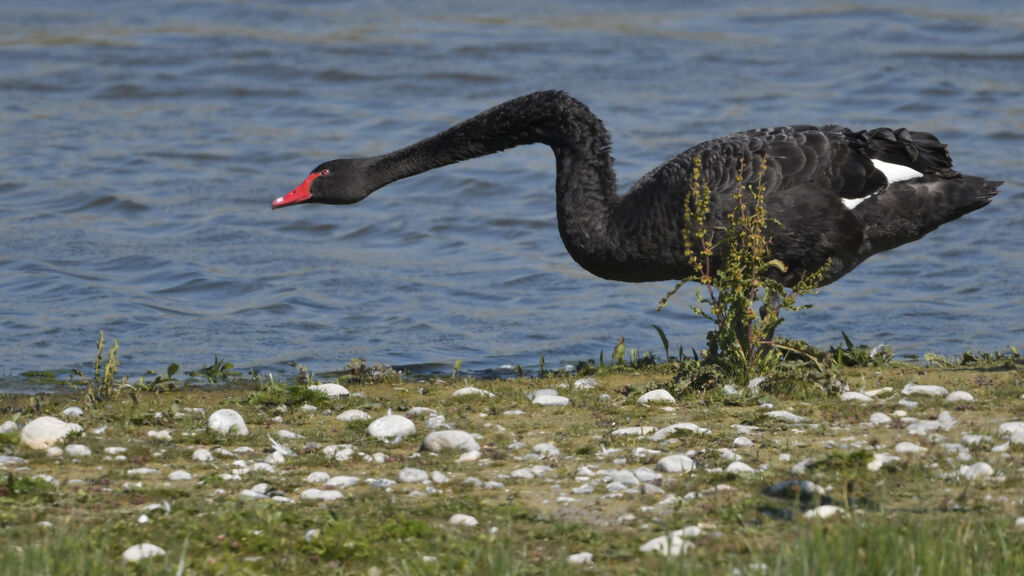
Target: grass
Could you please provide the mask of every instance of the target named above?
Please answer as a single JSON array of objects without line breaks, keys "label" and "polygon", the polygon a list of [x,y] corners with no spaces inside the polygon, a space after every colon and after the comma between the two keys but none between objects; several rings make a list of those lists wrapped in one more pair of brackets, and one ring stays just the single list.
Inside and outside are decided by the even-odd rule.
[{"label": "grass", "polygon": [[[565,372],[505,380],[479,380],[461,373],[413,381],[359,361],[332,377],[354,392],[349,398],[330,399],[307,388],[318,377],[300,369],[292,381],[275,382],[257,375],[240,375],[219,359],[198,381],[221,378],[222,384],[195,386],[167,371],[159,386],[137,386],[131,394],[112,394],[88,405],[89,392],[0,396],[0,420],[26,421],[76,405],[84,406],[83,434],[68,441],[88,445],[94,455],[79,459],[49,457],[16,444],[17,434],[0,434],[0,453],[26,459],[25,464],[0,466],[0,574],[574,574],[584,571],[605,574],[1024,574],[1024,532],[1013,525],[1024,512],[1024,452],[1019,444],[997,453],[999,423],[1024,419],[1022,365],[1018,354],[975,354],[925,365],[875,361],[848,342],[834,375],[855,390],[929,383],[970,392],[977,401],[969,405],[944,405],[941,399],[915,398],[918,408],[899,407],[897,396],[866,405],[840,401],[820,387],[795,379],[754,396],[727,396],[717,389],[682,394],[673,411],[636,405],[645,390],[672,385],[678,368],[674,364],[592,366],[596,389],[574,390]],[[460,463],[457,455],[420,453],[426,417],[413,417],[419,432],[403,442],[384,444],[366,435],[366,422],[343,423],[334,417],[344,409],[361,408],[376,417],[417,406],[432,407],[456,428],[480,434],[481,459]],[[654,494],[612,494],[597,477],[591,494],[573,494],[581,466],[596,470],[653,468],[660,455],[690,450],[699,467],[690,474],[663,474]],[[448,484],[398,484],[386,491],[362,483],[342,490],[345,498],[329,503],[300,500],[309,472],[395,479],[406,466],[441,472],[451,480]],[[806,520],[802,513],[822,501],[776,498],[764,493],[773,483],[798,478],[816,482],[846,514],[827,520]],[[958,423],[941,438],[910,436],[901,424],[866,426],[871,413],[901,410],[924,420],[948,409]],[[671,559],[638,551],[643,542],[688,525],[704,528],[687,555]],[[996,471],[996,479],[969,481],[955,474],[962,462],[944,446],[972,433],[988,437],[971,448],[971,461],[988,461]],[[661,426],[688,421],[710,429],[708,434],[679,433],[663,442],[611,433],[627,426]],[[205,430],[206,417],[218,408],[233,408],[244,416],[252,435],[221,437]],[[872,473],[866,466],[875,450],[890,452],[898,441],[914,441],[928,450]],[[284,428],[300,437],[279,440],[296,452],[269,472],[253,468],[271,449],[268,438]],[[126,547],[145,541],[162,546],[168,554],[137,566],[119,559]],[[571,399],[571,406],[542,408],[528,402],[526,391],[552,387]],[[244,499],[240,491],[262,482],[292,503]],[[765,402],[809,418],[807,424],[791,425],[766,417]],[[324,446],[350,444],[357,454],[345,463],[324,456]],[[751,476],[725,472],[731,460],[726,448],[760,471]],[[511,471],[539,464],[552,468],[545,476],[526,481],[508,475]],[[190,454],[199,446],[233,451],[207,463],[193,462]],[[562,456],[540,460],[530,457],[533,445],[554,441]],[[584,550],[595,555],[592,569],[568,565],[565,557]],[[738,425],[755,426],[752,448],[734,446]],[[454,513],[472,514],[481,524],[474,528],[450,526],[447,519]],[[450,396],[466,384],[491,391],[495,398]],[[169,482],[169,471],[190,470],[192,481]],[[808,457],[814,461],[802,476],[791,472],[792,465]],[[127,448],[120,461],[103,451],[112,445]],[[466,483],[470,479],[503,482],[503,489]],[[151,439],[148,431],[171,430],[171,440]],[[148,476],[128,472],[142,466],[159,470]],[[238,460],[250,469],[233,480]]]}]

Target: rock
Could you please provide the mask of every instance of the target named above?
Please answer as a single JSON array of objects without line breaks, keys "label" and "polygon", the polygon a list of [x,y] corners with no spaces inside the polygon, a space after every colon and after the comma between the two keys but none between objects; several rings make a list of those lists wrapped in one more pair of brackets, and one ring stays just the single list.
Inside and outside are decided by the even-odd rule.
[{"label": "rock", "polygon": [[344,397],[350,396],[348,389],[341,385],[336,383],[326,383],[324,384],[309,385],[308,389],[320,392],[331,398]]},{"label": "rock", "polygon": [[791,423],[801,423],[807,420],[807,418],[800,416],[784,410],[777,410],[773,411],[770,411],[765,414],[767,417]]},{"label": "rock", "polygon": [[356,409],[350,409],[342,412],[335,418],[338,420],[348,422],[355,421],[370,420],[371,416],[365,411]]},{"label": "rock", "polygon": [[883,387],[883,388],[871,390],[867,390],[863,392],[867,397],[875,398],[880,395],[890,393],[894,390],[890,387]]},{"label": "rock", "polygon": [[447,484],[450,480],[444,473],[435,470],[430,472],[430,480],[436,484]]},{"label": "rock", "polygon": [[541,394],[543,395],[538,395],[533,398],[532,403],[543,406],[567,406],[571,403],[568,398],[555,394],[556,395],[548,394]]},{"label": "rock", "polygon": [[624,435],[628,436],[633,435],[641,436],[651,434],[657,429],[652,426],[633,426],[631,427],[619,428],[611,432],[611,436],[620,436]]},{"label": "rock", "polygon": [[617,482],[627,487],[632,487],[639,486],[640,481],[633,472],[626,470],[613,470],[607,475],[606,480],[607,483]]},{"label": "rock", "polygon": [[593,562],[593,554],[589,552],[580,552],[573,554],[569,555],[566,559],[567,563],[575,565],[592,564]]},{"label": "rock", "polygon": [[313,500],[332,501],[340,499],[344,497],[343,493],[338,490],[323,490],[314,488],[310,488],[300,492],[300,498],[306,500]]},{"label": "rock", "polygon": [[188,472],[184,470],[176,470],[171,472],[168,476],[168,480],[173,481],[186,481],[192,479],[192,475]]},{"label": "rock", "polygon": [[945,396],[949,393],[947,389],[941,386],[931,385],[919,385],[911,383],[906,385],[905,385],[901,392],[904,396],[917,395],[930,396],[932,397]]},{"label": "rock", "polygon": [[960,467],[959,471],[959,475],[967,479],[972,480],[976,479],[980,480],[990,477],[994,475],[994,470],[991,465],[984,462],[978,462],[969,466],[965,465]]},{"label": "rock", "polygon": [[453,392],[451,397],[457,397],[478,395],[488,397],[495,397],[494,393],[477,388],[473,387],[465,387],[460,389]]},{"label": "rock", "polygon": [[131,546],[122,553],[122,560],[129,562],[136,563],[144,559],[165,555],[166,551],[160,547],[150,543],[142,543]]},{"label": "rock", "polygon": [[948,403],[970,403],[975,401],[974,397],[969,393],[965,391],[953,391],[946,396],[944,401]]},{"label": "rock", "polygon": [[92,454],[90,449],[86,446],[82,444],[70,444],[65,447],[65,453],[69,456],[76,458],[86,457]]},{"label": "rock", "polygon": [[658,461],[656,465],[656,469],[667,473],[672,473],[689,472],[696,469],[696,463],[689,457],[682,454],[674,454],[663,458]]},{"label": "rock", "polygon": [[674,404],[676,401],[674,397],[666,390],[662,389],[656,389],[648,392],[639,397],[637,401],[640,404],[645,405],[657,403],[665,403]]},{"label": "rock", "polygon": [[191,458],[195,461],[202,462],[206,462],[211,461],[215,458],[212,453],[209,449],[203,448],[198,448],[193,451]]},{"label": "rock", "polygon": [[573,384],[573,388],[577,390],[589,390],[595,388],[598,384],[597,380],[592,377],[586,377],[576,380]]},{"label": "rock", "polygon": [[0,455],[0,466],[4,466],[11,465],[19,466],[27,463],[27,460],[23,458],[15,456],[4,455]]},{"label": "rock", "polygon": [[675,557],[686,553],[696,545],[692,542],[683,538],[684,530],[677,530],[668,535],[662,535],[647,542],[639,547],[640,551],[645,552],[654,552],[664,556]]},{"label": "rock", "polygon": [[429,481],[429,476],[427,472],[421,469],[407,467],[400,470],[398,477],[399,482],[406,483],[424,483]]},{"label": "rock", "polygon": [[456,526],[460,526],[473,527],[478,525],[478,522],[476,518],[470,515],[457,513],[452,515],[449,520],[449,523]]},{"label": "rock", "polygon": [[148,467],[140,467],[127,470],[127,475],[146,475],[158,472],[158,470],[154,468]]},{"label": "rock", "polygon": [[872,402],[875,400],[870,396],[859,392],[849,391],[840,395],[840,400],[850,402],[854,401],[859,402],[863,402],[865,403]]},{"label": "rock", "polygon": [[655,441],[661,441],[676,435],[680,432],[687,432],[695,434],[708,434],[710,430],[690,422],[683,422],[670,425],[657,430],[650,438]]},{"label": "rock", "polygon": [[18,426],[16,422],[11,420],[9,420],[0,425],[0,434],[6,434],[14,432],[18,430]]},{"label": "rock", "polygon": [[64,422],[56,418],[48,416],[43,416],[30,421],[21,431],[20,442],[31,449],[42,450],[54,446],[70,434],[83,431],[81,425]]},{"label": "rock", "polygon": [[740,475],[744,475],[753,474],[757,472],[754,468],[740,461],[736,461],[729,464],[725,470],[727,473],[731,473]]},{"label": "rock", "polygon": [[824,519],[845,513],[845,510],[835,505],[822,505],[805,512],[804,517],[808,519]]},{"label": "rock", "polygon": [[540,443],[533,446],[532,453],[540,455],[543,458],[556,458],[560,456],[560,450],[552,443]]},{"label": "rock", "polygon": [[322,471],[315,471],[309,473],[305,478],[305,482],[310,483],[318,484],[322,484],[326,482],[330,479],[330,475],[326,472]]},{"label": "rock", "polygon": [[399,415],[387,415],[374,421],[368,426],[367,431],[370,435],[377,439],[386,441],[395,440],[400,440],[406,436],[414,434],[416,430],[415,424],[406,417]]},{"label": "rock", "polygon": [[467,432],[459,430],[442,430],[431,432],[425,437],[422,445],[423,449],[437,453],[446,450],[453,450],[464,452],[479,451],[480,447],[475,438]]},{"label": "rock", "polygon": [[165,430],[155,431],[151,430],[147,432],[147,437],[157,440],[172,440],[171,430],[163,429]]},{"label": "rock", "polygon": [[867,464],[868,471],[877,471],[887,464],[900,461],[900,458],[886,453],[875,453],[871,462]]},{"label": "rock", "polygon": [[1018,434],[1024,434],[1024,422],[1016,421],[1012,421],[1010,422],[1006,422],[1000,425],[998,429],[998,434],[1002,436],[1012,436]]},{"label": "rock", "polygon": [[744,436],[739,436],[734,439],[733,445],[737,447],[750,447],[754,445],[754,442],[750,439]]},{"label": "rock", "polygon": [[241,436],[247,436],[249,432],[243,418],[237,411],[230,409],[220,409],[213,413],[208,420],[208,428],[212,431],[222,434],[228,434],[232,432]]},{"label": "rock", "polygon": [[869,418],[869,422],[873,425],[883,425],[888,424],[892,422],[892,418],[885,414],[880,412],[876,412],[871,414]]},{"label": "rock", "polygon": [[77,406],[73,406],[66,408],[62,411],[62,415],[67,418],[81,418],[84,414],[83,410]]},{"label": "rock", "polygon": [[325,487],[336,488],[344,488],[354,486],[361,482],[360,477],[342,475],[332,477],[325,482]]},{"label": "rock", "polygon": [[893,449],[896,453],[907,454],[914,454],[927,452],[927,448],[921,446],[915,443],[903,441],[896,444]]},{"label": "rock", "polygon": [[58,446],[52,446],[47,448],[45,453],[48,457],[55,458],[62,456],[64,452],[63,449]]},{"label": "rock", "polygon": [[952,417],[949,412],[944,411],[939,414],[936,420],[922,420],[910,423],[907,427],[908,432],[915,435],[926,435],[940,429],[948,431],[955,425],[956,421]]}]

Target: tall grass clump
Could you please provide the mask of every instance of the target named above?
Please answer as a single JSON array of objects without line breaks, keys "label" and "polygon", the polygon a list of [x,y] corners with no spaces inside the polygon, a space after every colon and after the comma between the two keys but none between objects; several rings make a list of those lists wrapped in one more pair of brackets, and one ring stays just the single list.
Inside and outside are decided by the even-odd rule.
[{"label": "tall grass clump", "polygon": [[748,180],[745,163],[741,161],[736,178],[739,184],[733,197],[735,206],[727,216],[727,226],[714,228],[709,223],[712,205],[712,191],[701,171],[700,157],[694,160],[690,190],[685,200],[684,213],[687,229],[683,231],[684,251],[695,274],[679,281],[658,304],[659,311],[685,282],[697,282],[695,313],[714,322],[715,328],[707,334],[707,349],[700,361],[703,374],[713,382],[715,375],[743,384],[757,376],[769,375],[778,370],[784,354],[792,349],[774,339],[774,331],[782,323],[781,310],[797,310],[808,307],[796,305],[797,297],[813,291],[822,279],[822,270],[806,275],[792,288],[786,288],[779,279],[787,270],[785,263],[771,257],[771,238],[765,200],[766,187],[764,181],[767,164],[763,158],[754,176]]}]

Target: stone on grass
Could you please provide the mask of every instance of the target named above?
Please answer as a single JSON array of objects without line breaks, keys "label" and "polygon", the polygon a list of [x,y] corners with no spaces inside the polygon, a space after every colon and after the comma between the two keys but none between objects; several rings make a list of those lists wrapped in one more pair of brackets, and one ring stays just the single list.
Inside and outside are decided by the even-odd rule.
[{"label": "stone on grass", "polygon": [[899,456],[894,456],[887,453],[875,453],[872,460],[867,465],[868,471],[878,471],[887,464],[894,462],[899,462],[900,460]]},{"label": "stone on grass", "polygon": [[171,472],[168,476],[168,480],[173,481],[186,481],[192,479],[192,475],[188,471],[182,470],[176,470]]},{"label": "stone on grass", "polygon": [[824,505],[806,511],[803,516],[808,519],[824,519],[843,514],[846,512],[843,508],[833,505]]},{"label": "stone on grass", "polygon": [[325,482],[325,486],[332,488],[344,488],[354,486],[361,482],[360,477],[342,475],[332,477]]},{"label": "stone on grass", "polygon": [[326,482],[330,479],[330,475],[326,472],[322,471],[315,471],[310,473],[304,478],[307,483],[321,484]]},{"label": "stone on grass", "polygon": [[893,449],[896,453],[907,454],[913,454],[927,452],[927,448],[921,446],[912,442],[903,441],[896,444]]},{"label": "stone on grass", "polygon": [[740,475],[744,475],[756,473],[756,470],[747,464],[740,461],[733,461],[725,470],[726,472]]},{"label": "stone on grass", "polygon": [[300,498],[306,500],[314,500],[331,501],[343,498],[344,496],[342,492],[338,490],[324,490],[313,488],[304,490],[300,494]]},{"label": "stone on grass", "polygon": [[309,386],[309,389],[323,393],[329,398],[346,397],[350,395],[348,389],[341,385],[336,383],[326,383],[322,384],[317,384]]},{"label": "stone on grass", "polygon": [[566,559],[567,563],[575,565],[592,564],[593,562],[593,554],[589,552],[580,552],[573,554],[569,555]]},{"label": "stone on grass", "polygon": [[549,443],[540,443],[533,446],[532,453],[536,454],[543,458],[550,457],[555,458],[561,455],[560,451],[555,444],[547,442]]},{"label": "stone on grass", "polygon": [[673,436],[679,435],[680,432],[688,432],[694,434],[707,434],[711,430],[690,422],[683,422],[674,424],[658,429],[650,438],[655,441],[661,441]]},{"label": "stone on grass", "polygon": [[467,432],[459,430],[442,430],[431,432],[425,437],[422,445],[423,449],[436,453],[448,450],[453,450],[464,452],[479,451],[480,447],[475,438]]},{"label": "stone on grass", "polygon": [[988,463],[982,462],[978,462],[969,466],[965,465],[960,467],[959,471],[959,475],[970,480],[976,479],[980,480],[990,477],[994,475],[994,469]]},{"label": "stone on grass", "polygon": [[220,409],[213,413],[208,420],[208,425],[209,429],[215,432],[226,435],[232,432],[241,436],[247,436],[249,432],[243,418],[237,411],[230,409]]},{"label": "stone on grass", "polygon": [[214,457],[212,453],[209,449],[203,448],[197,448],[192,454],[191,458],[195,461],[201,462],[205,462],[212,461]]},{"label": "stone on grass", "polygon": [[495,397],[495,394],[491,392],[470,386],[462,388],[453,392],[452,397],[470,396],[474,396]]},{"label": "stone on grass", "polygon": [[872,397],[862,393],[853,391],[849,391],[841,394],[839,398],[843,401],[852,402],[852,401],[868,403],[875,401]]},{"label": "stone on grass", "polygon": [[567,406],[570,404],[570,400],[566,397],[555,394],[540,394],[533,397],[532,403],[543,406]]},{"label": "stone on grass", "polygon": [[950,403],[970,403],[975,401],[974,397],[969,393],[965,391],[953,391],[946,396],[944,401]]},{"label": "stone on grass", "polygon": [[355,421],[370,420],[371,416],[365,411],[357,409],[350,409],[344,411],[337,416],[337,420],[348,422]]},{"label": "stone on grass", "polygon": [[1012,436],[1018,434],[1024,434],[1024,422],[1018,421],[1012,421],[1010,422],[1006,422],[1000,425],[998,429],[998,434],[1002,436]]},{"label": "stone on grass", "polygon": [[880,412],[876,412],[871,414],[869,418],[869,422],[873,425],[883,425],[888,424],[892,422],[892,418],[885,414]]},{"label": "stone on grass", "polygon": [[147,437],[157,440],[172,440],[171,430],[165,429],[163,430],[155,431],[153,430],[147,431]]},{"label": "stone on grass", "polygon": [[399,440],[416,432],[415,424],[409,419],[400,415],[387,415],[374,421],[368,426],[367,431],[373,437],[383,441]]},{"label": "stone on grass", "polygon": [[69,418],[81,418],[84,414],[83,410],[77,406],[70,406],[72,407],[65,408],[62,412],[62,416]]},{"label": "stone on grass", "polygon": [[633,426],[631,427],[619,428],[611,432],[611,436],[641,436],[651,434],[657,429],[652,426]]},{"label": "stone on grass", "polygon": [[933,385],[920,385],[911,383],[906,385],[905,385],[901,392],[904,396],[917,395],[930,396],[932,397],[945,396],[949,393],[947,389],[941,386]]},{"label": "stone on grass", "polygon": [[667,403],[674,404],[676,401],[672,394],[663,389],[655,389],[644,394],[638,398],[637,403],[645,405],[659,403]]},{"label": "stone on grass", "polygon": [[31,449],[42,450],[54,446],[70,434],[83,431],[79,424],[67,423],[57,418],[47,416],[43,416],[30,421],[21,431],[20,442]]},{"label": "stone on grass", "polygon": [[769,411],[764,415],[768,417],[790,423],[801,423],[807,420],[808,418],[797,415],[785,410],[777,410],[773,411]]},{"label": "stone on grass", "polygon": [[689,457],[682,454],[673,454],[665,457],[659,460],[656,465],[656,469],[668,473],[690,472],[696,469],[696,463]]},{"label": "stone on grass", "polygon": [[424,483],[429,481],[429,476],[427,472],[421,469],[408,467],[399,471],[398,478],[399,482],[406,483]]},{"label": "stone on grass", "polygon": [[148,558],[165,555],[166,551],[160,547],[150,543],[142,543],[131,546],[122,553],[122,560],[129,562],[136,563]]},{"label": "stone on grass", "polygon": [[955,425],[956,421],[949,412],[943,411],[938,416],[936,420],[920,420],[915,422],[911,422],[907,427],[907,431],[912,434],[922,436],[941,429],[947,431]]},{"label": "stone on grass", "polygon": [[65,447],[65,453],[69,456],[77,458],[89,456],[92,454],[90,449],[86,446],[82,444],[70,444]]},{"label": "stone on grass", "polygon": [[473,527],[478,525],[478,521],[474,516],[458,513],[452,515],[449,520],[449,523],[456,526],[460,526]]},{"label": "stone on grass", "polygon": [[576,380],[573,384],[573,388],[577,390],[589,390],[595,388],[598,384],[597,380],[592,377],[586,377]]},{"label": "stone on grass", "polygon": [[733,445],[737,447],[750,447],[754,445],[754,442],[750,439],[744,436],[739,436],[734,439]]},{"label": "stone on grass", "polygon": [[18,426],[16,422],[12,420],[9,420],[0,425],[0,434],[5,434],[17,431],[18,430]]},{"label": "stone on grass", "polygon": [[684,538],[684,530],[677,530],[668,535],[662,535],[649,541],[639,547],[640,551],[645,552],[654,552],[664,556],[675,557],[686,553],[696,545],[693,542]]}]

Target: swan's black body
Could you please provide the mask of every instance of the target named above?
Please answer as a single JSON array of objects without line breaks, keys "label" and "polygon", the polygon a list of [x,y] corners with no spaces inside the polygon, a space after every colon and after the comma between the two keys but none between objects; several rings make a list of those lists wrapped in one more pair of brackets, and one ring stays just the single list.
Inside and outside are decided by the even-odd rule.
[{"label": "swan's black body", "polygon": [[[683,251],[684,201],[690,192],[694,158],[700,157],[702,176],[712,190],[711,226],[722,226],[733,206],[736,187],[757,179],[757,168],[765,161],[766,207],[771,226],[773,256],[788,266],[783,282],[793,285],[803,272],[817,270],[832,259],[823,279],[827,284],[844,275],[869,256],[918,239],[940,225],[988,204],[1000,183],[955,172],[945,146],[931,134],[882,128],[858,133],[839,126],[792,126],[743,132],[701,143],[643,176],[624,197],[617,195],[610,139],[601,121],[584,105],[563,92],[537,92],[505,102],[432,137],[392,153],[371,158],[334,160],[319,165],[299,187],[273,203],[274,208],[305,202],[352,204],[391,182],[435,168],[526,144],[542,143],[552,147],[556,160],[557,219],[561,236],[570,254],[583,267],[601,278],[633,282],[680,279],[693,275]],[[892,182],[879,167],[911,168],[908,179]]]}]

